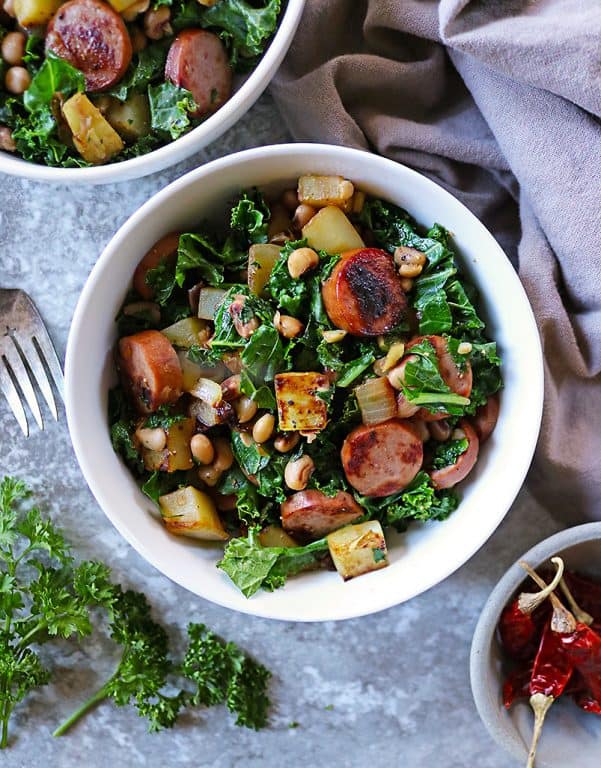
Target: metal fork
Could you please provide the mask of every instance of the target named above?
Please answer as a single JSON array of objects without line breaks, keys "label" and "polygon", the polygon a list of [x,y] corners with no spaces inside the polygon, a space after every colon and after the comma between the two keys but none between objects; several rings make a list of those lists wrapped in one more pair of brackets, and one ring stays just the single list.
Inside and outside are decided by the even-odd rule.
[{"label": "metal fork", "polygon": [[57,355],[39,312],[26,292],[18,289],[0,289],[0,390],[4,395],[25,436],[29,435],[29,427],[21,396],[25,399],[34,418],[40,429],[44,429],[41,412],[33,385],[35,381],[49,408],[54,420],[58,420],[57,408],[50,381],[52,380],[60,397],[64,400],[64,386],[63,375]]}]

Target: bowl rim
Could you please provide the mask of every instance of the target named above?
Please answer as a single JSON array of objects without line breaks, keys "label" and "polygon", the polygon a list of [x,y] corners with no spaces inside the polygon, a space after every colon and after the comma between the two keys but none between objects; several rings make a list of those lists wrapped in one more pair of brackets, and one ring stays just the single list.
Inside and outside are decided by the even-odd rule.
[{"label": "bowl rim", "polygon": [[292,605],[286,613],[249,600],[240,601],[238,593],[230,599],[200,593],[197,587],[177,569],[166,565],[159,553],[152,552],[138,537],[134,529],[126,524],[106,500],[102,485],[96,480],[91,452],[86,449],[84,433],[80,429],[75,406],[76,368],[75,352],[90,296],[95,292],[96,284],[110,267],[110,263],[132,231],[167,199],[189,185],[231,166],[264,159],[274,154],[284,162],[289,157],[301,154],[306,156],[306,162],[325,157],[334,165],[338,159],[355,162],[367,161],[384,175],[392,167],[400,166],[408,177],[431,185],[447,198],[448,204],[476,223],[492,250],[500,257],[499,268],[505,271],[523,302],[537,343],[530,376],[531,392],[536,399],[531,410],[531,428],[522,446],[528,459],[506,487],[507,506],[491,521],[484,538],[465,550],[459,559],[443,569],[445,575],[433,574],[431,578],[423,580],[420,587],[405,599],[421,594],[447,578],[473,556],[493,534],[517,495],[529,468],[538,438],[543,406],[543,361],[541,344],[532,309],[516,272],[498,243],[478,218],[456,198],[431,179],[404,165],[361,149],[314,143],[294,143],[273,145],[246,150],[217,159],[185,174],[151,197],[121,226],[106,246],[87,279],[75,309],[67,344],[65,371],[65,399],[68,424],[72,442],[83,475],[99,505],[112,523],[132,546],[161,573],[192,592],[224,607],[261,617],[291,621],[313,621],[340,620],[374,613],[395,606],[399,601],[392,590],[379,590],[368,606],[341,605],[335,616],[299,617]]},{"label": "bowl rim", "polygon": [[138,178],[167,168],[177,164],[214,141],[235,124],[255,103],[276,73],[292,42],[303,13],[306,0],[287,0],[287,4],[271,42],[258,63],[241,86],[222,107],[191,131],[161,147],[134,158],[115,163],[85,168],[73,168],[51,167],[38,163],[31,162],[5,152],[0,152],[0,173],[33,180],[58,184],[106,184]]},{"label": "bowl rim", "polygon": [[530,548],[509,567],[491,592],[480,614],[473,636],[470,653],[470,682],[475,705],[482,722],[493,739],[518,760],[523,760],[528,754],[521,740],[514,731],[504,727],[500,724],[497,716],[502,706],[499,696],[493,696],[486,684],[488,661],[491,646],[496,630],[501,611],[526,577],[518,561],[525,560],[535,569],[552,556],[570,547],[588,541],[601,540],[601,520],[577,525],[558,531]]}]

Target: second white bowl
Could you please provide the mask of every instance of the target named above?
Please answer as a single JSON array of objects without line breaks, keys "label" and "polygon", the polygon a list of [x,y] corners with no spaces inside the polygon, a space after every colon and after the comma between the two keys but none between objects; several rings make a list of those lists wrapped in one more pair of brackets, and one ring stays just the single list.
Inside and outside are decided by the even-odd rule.
[{"label": "second white bowl", "polygon": [[[104,251],[88,279],[75,312],[67,349],[66,372],[67,417],[76,454],[88,485],[108,517],[129,542],[165,575],[198,595],[228,607],[261,616],[302,621],[340,619],[374,612],[408,600],[446,578],[480,548],[503,519],[523,482],[533,454],[541,419],[543,388],[542,356],[537,329],[526,295],[508,259],[482,224],[458,201],[436,184],[406,167],[364,151],[326,145],[298,144],[274,146],[251,150],[217,160],[180,178],[146,203],[119,230]],[[440,223],[453,232],[464,270],[479,289],[489,335],[498,342],[505,385],[497,428],[483,449],[476,468],[461,488],[462,502],[446,522],[413,525],[405,535],[390,535],[391,566],[343,584],[336,572],[314,572],[291,579],[285,588],[272,593],[260,593],[247,601],[216,566],[220,551],[168,535],[152,513],[152,504],[142,493],[110,445],[106,416],[107,392],[113,375],[112,350],[117,335],[114,320],[128,288],[137,262],[159,237],[170,231],[197,227],[202,219],[223,219],[226,205],[240,190],[254,186],[284,189],[306,172],[344,175],[365,191],[406,208],[421,224]]]}]

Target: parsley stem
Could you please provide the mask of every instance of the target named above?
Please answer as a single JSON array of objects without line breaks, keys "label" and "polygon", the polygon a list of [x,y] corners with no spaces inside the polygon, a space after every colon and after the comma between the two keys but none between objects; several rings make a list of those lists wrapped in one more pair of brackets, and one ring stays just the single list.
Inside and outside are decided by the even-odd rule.
[{"label": "parsley stem", "polygon": [[78,720],[89,711],[108,696],[106,686],[104,686],[92,696],[65,720],[53,733],[54,738],[64,735],[74,724]]},{"label": "parsley stem", "polygon": [[2,732],[0,742],[0,749],[6,748],[8,743],[8,725],[11,712],[11,708],[7,695],[3,701],[1,717],[2,723]]}]

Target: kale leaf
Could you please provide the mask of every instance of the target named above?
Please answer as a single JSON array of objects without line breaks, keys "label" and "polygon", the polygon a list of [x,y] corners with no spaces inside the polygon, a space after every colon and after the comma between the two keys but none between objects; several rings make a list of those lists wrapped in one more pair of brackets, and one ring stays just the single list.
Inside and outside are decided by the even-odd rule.
[{"label": "kale leaf", "polygon": [[432,460],[432,468],[436,470],[455,464],[461,455],[467,451],[469,444],[467,438],[456,440],[450,440],[438,444],[434,452]]},{"label": "kale leaf", "polygon": [[234,583],[248,599],[261,588],[271,591],[282,586],[288,577],[314,566],[319,562],[319,556],[329,549],[325,538],[302,547],[287,548],[281,547],[263,547],[258,543],[258,529],[250,529],[247,538],[233,538],[226,546],[222,560],[218,563],[218,567],[225,571]]},{"label": "kale leaf", "polygon": [[197,108],[191,93],[187,90],[174,85],[169,80],[154,86],[149,86],[148,91],[151,119],[151,129],[161,135],[169,137],[174,140],[178,138],[191,127],[191,119],[190,114]]},{"label": "kale leaf", "polygon": [[391,525],[400,531],[406,530],[408,522],[412,520],[417,520],[421,521],[446,519],[458,506],[459,498],[453,490],[435,490],[428,474],[420,470],[407,488],[391,496],[377,499],[355,495],[356,500],[367,510],[368,519],[378,519],[385,525]]}]

